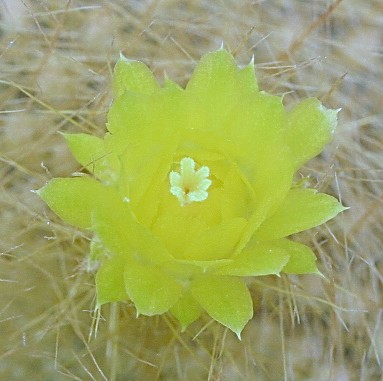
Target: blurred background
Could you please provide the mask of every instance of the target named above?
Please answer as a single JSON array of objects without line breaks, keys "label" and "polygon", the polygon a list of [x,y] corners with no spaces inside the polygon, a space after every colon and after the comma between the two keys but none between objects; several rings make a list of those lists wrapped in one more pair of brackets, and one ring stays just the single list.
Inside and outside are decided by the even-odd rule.
[{"label": "blurred background", "polygon": [[[328,380],[341,381],[356,380],[377,381],[383,379],[383,252],[383,121],[383,2],[379,0],[252,0],[110,0],[0,0],[0,380],[62,381],[67,380],[125,381],[136,380]],[[314,248],[323,277],[314,276],[258,277],[249,280],[255,304],[255,316],[242,333],[242,341],[205,316],[182,333],[171,315],[136,319],[134,307],[128,302],[104,306],[99,315],[95,311],[94,274],[85,261],[90,238],[87,234],[63,223],[30,191],[40,188],[52,177],[67,177],[79,169],[58,131],[91,133],[100,136],[105,132],[106,114],[111,101],[111,73],[120,51],[130,58],[141,60],[150,66],[161,82],[166,74],[184,87],[201,55],[220,47],[222,42],[233,53],[239,65],[246,65],[254,54],[257,74],[262,89],[276,95],[284,95],[284,103],[288,109],[307,96],[318,97],[329,108],[341,108],[339,126],[334,140],[323,153],[300,171],[298,176],[307,176],[311,186],[336,196],[351,209],[325,225],[293,238]]]}]

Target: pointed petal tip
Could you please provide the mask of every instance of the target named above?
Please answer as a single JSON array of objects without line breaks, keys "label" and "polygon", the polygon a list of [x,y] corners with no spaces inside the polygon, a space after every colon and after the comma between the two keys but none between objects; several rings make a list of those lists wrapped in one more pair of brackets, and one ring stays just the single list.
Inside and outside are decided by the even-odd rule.
[{"label": "pointed petal tip", "polygon": [[235,331],[235,333],[237,337],[239,340],[240,342],[241,340],[241,331]]},{"label": "pointed petal tip", "polygon": [[181,328],[180,332],[183,333],[184,333],[190,324],[184,324],[180,323]]},{"label": "pointed petal tip", "polygon": [[43,199],[43,196],[44,192],[50,183],[49,181],[47,182],[40,188],[36,190],[31,190],[32,193],[36,194],[41,198]]},{"label": "pointed petal tip", "polygon": [[119,59],[127,63],[137,62],[135,61],[137,60],[127,58],[121,51],[119,54]]},{"label": "pointed petal tip", "polygon": [[323,273],[321,273],[317,268],[317,271],[312,274],[314,274],[319,276],[323,278],[323,279],[327,279],[326,278]]}]

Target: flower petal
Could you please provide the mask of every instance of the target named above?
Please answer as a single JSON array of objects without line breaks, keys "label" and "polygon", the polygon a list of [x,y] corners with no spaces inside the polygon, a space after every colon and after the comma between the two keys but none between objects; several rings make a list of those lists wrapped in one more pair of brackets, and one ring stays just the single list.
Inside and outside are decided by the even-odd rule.
[{"label": "flower petal", "polygon": [[262,92],[243,100],[226,116],[225,121],[217,125],[217,135],[204,139],[209,143],[208,147],[223,152],[237,164],[239,173],[246,184],[249,193],[254,201],[254,208],[249,208],[252,213],[239,245],[236,250],[236,254],[242,251],[248,243],[256,230],[265,219],[276,211],[290,189],[294,172],[290,157],[291,153],[285,141],[285,136],[287,121],[287,115],[282,104],[281,98],[271,96]]},{"label": "flower petal", "polygon": [[119,59],[115,65],[113,79],[113,89],[116,96],[117,97],[127,91],[136,92],[147,94],[150,94],[160,88],[152,72],[144,63],[126,58],[121,54]]},{"label": "flower petal", "polygon": [[227,141],[232,142],[225,147],[225,152],[229,153],[235,160],[244,177],[249,181],[254,191],[257,204],[269,203],[272,199],[277,205],[280,201],[279,193],[284,197],[291,185],[293,170],[291,163],[291,154],[285,142],[285,132],[287,121],[287,115],[282,104],[281,98],[268,95],[260,92],[258,95],[245,100],[232,113],[230,122],[223,133]]},{"label": "flower petal", "polygon": [[138,223],[132,214],[128,204],[124,202],[119,198],[114,198],[110,197],[104,200],[103,207],[95,210],[92,216],[92,228],[96,233],[104,245],[115,255],[121,256],[128,259],[139,256],[141,260],[147,263],[159,263],[173,260],[173,258],[163,246],[161,242],[153,236],[149,230],[144,226]]},{"label": "flower petal", "polygon": [[95,164],[101,157],[105,155],[105,152],[103,140],[95,136],[81,133],[77,134],[73,134],[61,133],[61,134],[65,139],[72,153],[78,162],[87,168],[92,168],[91,166]]},{"label": "flower petal", "polygon": [[194,239],[189,247],[185,251],[182,258],[178,259],[199,260],[204,260],[208,261],[228,258],[232,253],[241,236],[241,234],[246,225],[247,220],[243,218],[232,218],[234,219],[226,220],[219,224],[208,229]]},{"label": "flower petal", "polygon": [[[226,49],[221,49],[209,53],[203,56],[194,71],[192,77],[187,85],[186,89],[188,93],[193,94],[204,103],[208,102],[209,106],[218,105],[223,108],[225,104],[232,106],[233,101],[238,95],[247,96],[258,92],[258,88],[253,61],[241,69],[237,65],[232,55]],[[207,108],[210,112],[214,110],[209,107]],[[230,97],[232,101],[230,105]]]},{"label": "flower petal", "polygon": [[317,258],[311,249],[307,246],[298,242],[293,241],[286,239],[283,239],[276,241],[276,243],[280,249],[285,251],[289,253],[290,257],[288,262],[282,271],[286,273],[295,274],[302,274],[313,273],[320,274],[317,268],[316,262]]},{"label": "flower petal", "polygon": [[339,110],[326,109],[316,98],[309,98],[298,104],[289,114],[289,119],[288,142],[293,154],[295,167],[297,169],[310,159],[319,154],[323,148],[331,139],[337,125],[337,114]]},{"label": "flower petal", "polygon": [[187,291],[177,302],[176,304],[171,307],[170,311],[177,319],[180,322],[182,331],[185,331],[188,326],[200,317],[202,310],[200,306],[191,296]]},{"label": "flower petal", "polygon": [[184,253],[187,247],[192,242],[193,238],[198,236],[207,229],[207,225],[203,220],[192,218],[188,218],[184,216],[174,215],[167,213],[163,213],[156,221],[152,229],[153,233],[161,240],[171,254],[176,258],[180,259],[185,257]]},{"label": "flower petal", "polygon": [[[180,106],[180,97],[183,93],[183,90],[173,87],[161,88],[153,94],[140,93],[134,92],[127,92],[115,98],[108,113],[108,130],[113,134],[118,134],[128,139],[119,146],[122,153],[127,145],[134,146],[140,139],[144,138],[141,143],[147,139],[152,142],[154,139],[152,135],[160,126],[164,126],[164,131],[175,130],[180,126],[169,126],[167,125],[174,117],[179,115],[177,106]],[[156,136],[161,134],[155,134]]]},{"label": "flower petal", "polygon": [[[211,261],[205,260],[177,260],[177,265],[172,265],[170,269],[180,270],[184,269],[184,276],[189,277],[189,276],[203,273],[206,273],[210,267],[211,268],[216,267],[221,265],[231,263],[233,259],[219,259],[217,260],[209,260]],[[180,274],[180,271],[177,273]]]},{"label": "flower petal", "polygon": [[46,185],[36,192],[58,216],[68,223],[81,228],[89,228],[91,225],[91,214],[95,209],[102,208],[106,199],[114,194],[112,189],[105,186],[95,180],[88,177],[78,177],[74,178],[57,178],[53,179]]},{"label": "flower petal", "polygon": [[249,219],[249,223],[245,229],[239,244],[236,249],[234,256],[238,255],[247,245],[264,221],[278,209],[288,193],[291,185],[293,174],[291,163],[282,156],[277,156],[273,159],[269,158],[263,169],[260,167],[256,168],[258,181],[253,183],[255,205],[253,213]]},{"label": "flower petal", "polygon": [[94,136],[86,134],[68,134],[62,133],[72,153],[77,161],[102,181],[109,183],[117,176],[119,169],[119,164],[116,156],[111,153],[106,151],[104,143],[104,140]]},{"label": "flower petal", "polygon": [[165,72],[165,77],[163,85],[164,88],[180,90],[182,90],[182,87],[178,84],[167,77]]},{"label": "flower petal", "polygon": [[121,181],[128,182],[129,194],[131,205],[139,221],[147,226],[151,224],[156,212],[159,200],[158,193],[161,185],[167,178],[179,140],[180,132],[182,128],[181,109],[178,94],[180,90],[163,89],[150,96],[142,94],[127,93],[116,99],[110,109],[108,116],[108,129],[112,133],[107,143],[107,148],[116,154],[120,156],[121,166],[126,176],[121,176]]},{"label": "flower petal", "polygon": [[314,189],[306,189],[297,188],[291,189],[283,203],[278,210],[259,227],[255,234],[255,238],[262,240],[269,240],[281,238],[319,225],[329,220],[345,209],[335,198],[329,195],[321,193],[317,193]]},{"label": "flower petal", "polygon": [[124,278],[124,260],[120,257],[116,256],[112,258],[104,261],[98,270],[96,276],[97,302],[98,307],[106,303],[118,301],[123,301],[128,299],[127,293],[125,289]]},{"label": "flower petal", "polygon": [[232,263],[214,267],[211,271],[215,274],[223,275],[246,276],[258,276],[274,274],[279,274],[287,263],[289,262],[290,252],[279,245],[279,241],[271,241],[269,242],[258,242],[245,249],[244,251],[234,258]]},{"label": "flower petal", "polygon": [[251,296],[244,282],[238,278],[225,276],[206,276],[195,277],[191,284],[191,294],[195,299],[206,311],[211,317],[236,333],[239,339],[242,330],[246,324],[253,316],[253,308]]},{"label": "flower petal", "polygon": [[255,69],[254,64],[255,63],[251,62],[249,64],[239,71],[238,76],[238,82],[244,96],[248,96],[255,93],[259,91],[258,89],[258,85],[255,73]]},{"label": "flower petal", "polygon": [[207,54],[202,57],[195,69],[192,76],[187,85],[186,91],[199,99],[204,103],[208,101],[206,109],[210,111],[214,110],[214,106],[224,107],[225,104],[229,105],[230,96],[235,97],[238,86],[238,74],[239,70],[232,55],[227,50],[221,49]]},{"label": "flower petal", "polygon": [[226,174],[223,181],[224,187],[224,191],[222,197],[222,215],[223,219],[227,219],[231,218],[244,216],[249,218],[250,210],[253,209],[255,201],[253,193],[249,192],[248,188],[244,182],[239,174],[237,169],[233,165]]},{"label": "flower petal", "polygon": [[155,267],[141,264],[137,261],[133,260],[126,263],[124,273],[125,288],[129,297],[134,303],[138,314],[150,316],[163,313],[169,310],[177,301],[181,297],[182,286],[171,277]]}]

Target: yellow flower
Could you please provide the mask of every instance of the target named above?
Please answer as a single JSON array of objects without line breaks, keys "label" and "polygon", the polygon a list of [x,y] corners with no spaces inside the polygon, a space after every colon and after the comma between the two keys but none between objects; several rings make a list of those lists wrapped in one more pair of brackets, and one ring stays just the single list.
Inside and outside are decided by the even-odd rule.
[{"label": "yellow flower", "polygon": [[337,122],[337,111],[324,108],[317,99],[306,99],[289,112],[284,109],[281,98],[259,91],[252,64],[240,69],[228,51],[222,49],[203,56],[185,90],[167,78],[161,88],[150,70],[142,63],[121,57],[115,68],[113,83],[115,98],[108,115],[108,131],[103,139],[84,134],[64,135],[74,156],[91,174],[80,177],[54,179],[39,191],[40,197],[64,220],[80,228],[90,229],[94,235],[90,254],[101,262],[96,276],[97,306],[113,301],[132,300],[139,314],[154,315],[169,311],[180,321],[183,330],[205,310],[211,317],[234,331],[238,336],[253,314],[252,301],[243,277],[285,273],[317,273],[314,255],[309,247],[285,238],[290,235],[319,225],[332,218],[344,209],[334,197],[294,185],[292,176],[300,166],[319,153],[332,136]]}]

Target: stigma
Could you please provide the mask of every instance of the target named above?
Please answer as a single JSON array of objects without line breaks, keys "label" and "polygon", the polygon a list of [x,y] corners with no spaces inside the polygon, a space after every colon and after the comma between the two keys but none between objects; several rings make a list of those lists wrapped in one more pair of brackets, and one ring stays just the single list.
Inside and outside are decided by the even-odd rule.
[{"label": "stigma", "polygon": [[185,206],[193,202],[202,202],[208,198],[208,193],[207,191],[212,182],[209,178],[210,171],[207,166],[202,166],[196,172],[195,168],[196,164],[194,160],[189,157],[184,157],[180,162],[180,172],[171,171],[169,175],[170,187],[170,193],[176,197],[179,201],[181,206]]}]

